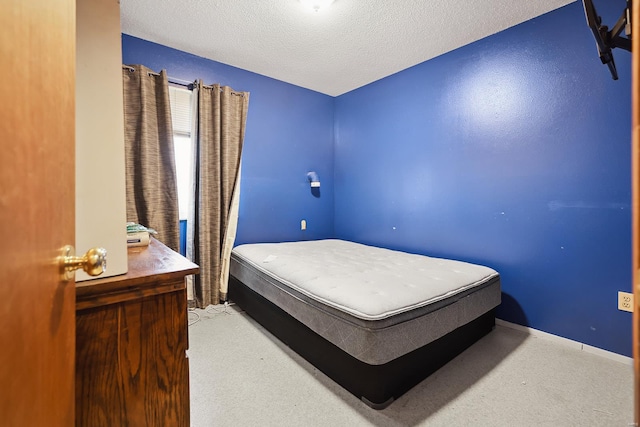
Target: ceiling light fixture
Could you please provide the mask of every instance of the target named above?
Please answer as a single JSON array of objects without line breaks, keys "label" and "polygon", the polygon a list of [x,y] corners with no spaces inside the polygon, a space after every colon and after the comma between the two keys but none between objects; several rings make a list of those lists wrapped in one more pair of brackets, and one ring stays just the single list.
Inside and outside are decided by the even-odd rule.
[{"label": "ceiling light fixture", "polygon": [[333,0],[300,0],[300,2],[303,6],[316,12],[329,6],[335,1]]}]

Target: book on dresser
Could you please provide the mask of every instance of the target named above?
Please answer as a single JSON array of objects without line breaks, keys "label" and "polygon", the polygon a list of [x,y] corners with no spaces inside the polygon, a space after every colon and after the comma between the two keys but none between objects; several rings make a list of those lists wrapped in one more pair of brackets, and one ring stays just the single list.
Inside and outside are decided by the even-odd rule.
[{"label": "book on dresser", "polygon": [[127,247],[140,247],[149,246],[151,234],[158,234],[155,230],[133,222],[127,222]]},{"label": "book on dresser", "polygon": [[140,232],[127,233],[127,246],[130,247],[148,246],[150,241],[150,233],[145,231],[138,231]]}]

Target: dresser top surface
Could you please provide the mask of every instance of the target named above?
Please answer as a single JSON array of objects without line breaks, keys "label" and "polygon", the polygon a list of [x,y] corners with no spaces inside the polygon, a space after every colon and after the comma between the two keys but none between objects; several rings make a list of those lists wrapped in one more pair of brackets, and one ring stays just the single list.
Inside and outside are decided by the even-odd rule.
[{"label": "dresser top surface", "polygon": [[76,300],[113,292],[120,292],[130,288],[151,287],[159,281],[182,280],[185,276],[198,273],[200,267],[166,246],[157,240],[152,238],[148,247],[136,247],[128,248],[128,270],[126,274],[104,278],[100,278],[76,283]]}]

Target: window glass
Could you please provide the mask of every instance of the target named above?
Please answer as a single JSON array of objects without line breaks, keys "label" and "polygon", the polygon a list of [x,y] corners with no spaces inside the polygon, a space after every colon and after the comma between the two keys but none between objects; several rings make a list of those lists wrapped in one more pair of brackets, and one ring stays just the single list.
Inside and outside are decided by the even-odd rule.
[{"label": "window glass", "polygon": [[179,214],[181,220],[187,220],[189,205],[191,199],[192,153],[193,145],[191,136],[192,122],[192,104],[191,99],[192,95],[192,91],[180,86],[170,86],[169,88],[174,138],[175,161],[178,192]]},{"label": "window glass", "polygon": [[180,213],[180,219],[187,219],[190,197],[190,179],[192,171],[191,163],[192,153],[192,142],[190,137],[174,135],[174,143],[175,157],[176,173],[178,192],[179,209]]}]

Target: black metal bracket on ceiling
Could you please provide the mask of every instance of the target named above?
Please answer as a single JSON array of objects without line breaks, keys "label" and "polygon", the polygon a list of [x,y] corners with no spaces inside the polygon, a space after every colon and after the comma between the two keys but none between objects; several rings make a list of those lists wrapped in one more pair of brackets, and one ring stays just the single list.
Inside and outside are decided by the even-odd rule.
[{"label": "black metal bracket on ceiling", "polygon": [[[631,52],[631,30],[632,0],[626,0],[627,5],[622,14],[611,30],[606,25],[602,25],[602,19],[597,13],[592,0],[582,0],[588,25],[592,32],[595,39],[600,59],[602,63],[607,65],[614,80],[618,80],[618,75],[612,51],[613,48],[620,48]],[[624,29],[626,37],[620,36]]]}]

